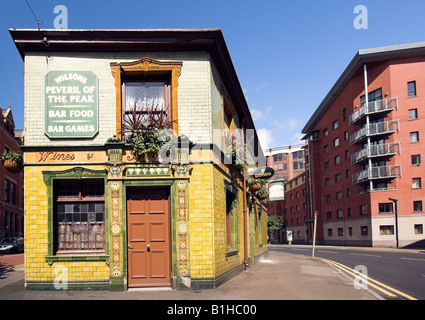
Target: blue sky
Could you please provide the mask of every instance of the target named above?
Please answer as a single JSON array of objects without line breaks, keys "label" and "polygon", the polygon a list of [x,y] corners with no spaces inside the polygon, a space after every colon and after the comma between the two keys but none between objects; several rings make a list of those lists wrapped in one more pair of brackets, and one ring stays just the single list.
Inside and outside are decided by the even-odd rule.
[{"label": "blue sky", "polygon": [[[394,0],[228,0],[151,0],[147,1],[125,0],[27,0],[38,19],[42,21],[41,28],[54,28],[54,20],[57,15],[53,11],[56,5],[65,5],[68,10],[68,29],[171,28],[221,28],[261,139],[263,148],[270,148],[302,143],[299,139],[304,125],[358,50],[383,46],[414,42],[425,41],[425,0],[398,1]],[[8,28],[37,28],[37,24],[25,0],[0,0],[2,10],[0,24],[2,75],[0,82],[0,107],[5,108],[11,104],[17,129],[24,127],[24,64],[9,34]],[[355,29],[353,22],[359,14],[354,13],[354,9],[358,4],[367,7],[367,29]]]}]

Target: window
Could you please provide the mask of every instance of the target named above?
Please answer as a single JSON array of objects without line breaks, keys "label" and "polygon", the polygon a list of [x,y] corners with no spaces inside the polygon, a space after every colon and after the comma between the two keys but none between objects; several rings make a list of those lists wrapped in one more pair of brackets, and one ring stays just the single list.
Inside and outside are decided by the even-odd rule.
[{"label": "window", "polygon": [[368,235],[368,226],[362,226],[360,227],[361,235],[364,236]]},{"label": "window", "polygon": [[339,191],[337,192],[336,193],[336,200],[338,201],[342,199],[342,193],[343,192]]},{"label": "window", "polygon": [[421,212],[423,211],[422,206],[422,201],[413,201],[413,211],[416,212]]},{"label": "window", "polygon": [[415,97],[416,95],[416,81],[411,81],[407,83],[407,85],[408,97]]},{"label": "window", "polygon": [[323,149],[323,153],[325,154],[328,153],[328,145],[325,145]]},{"label": "window", "polygon": [[338,230],[338,236],[343,236],[343,228],[338,228],[337,232]]},{"label": "window", "polygon": [[337,217],[338,219],[342,219],[343,217],[343,210],[339,209],[338,211],[337,209]]},{"label": "window", "polygon": [[410,132],[410,143],[414,143],[419,142],[419,132],[417,131],[415,132]]},{"label": "window", "polygon": [[332,125],[333,129],[334,130],[338,128],[338,120],[335,120]]},{"label": "window", "polygon": [[420,189],[421,187],[421,178],[412,178],[412,189]]},{"label": "window", "polygon": [[362,205],[359,207],[360,211],[360,215],[366,215],[367,213],[367,205]]},{"label": "window", "polygon": [[[144,128],[154,127],[154,128],[171,126],[170,97],[170,87],[167,81],[146,81],[142,82],[128,81],[123,83],[123,96],[122,121],[123,127],[122,129],[124,140],[128,140],[131,134],[132,130]],[[231,117],[225,121],[228,130],[231,125]]]},{"label": "window", "polygon": [[339,155],[335,157],[334,160],[334,164],[337,165],[340,163],[340,156]]},{"label": "window", "polygon": [[329,162],[328,161],[324,163],[324,170],[328,170],[329,168]]},{"label": "window", "polygon": [[330,178],[326,178],[325,181],[325,185],[326,187],[330,186]]},{"label": "window", "polygon": [[333,236],[332,235],[332,229],[328,229],[327,232],[329,237]]},{"label": "window", "polygon": [[293,157],[293,159],[302,159],[303,157],[303,151],[296,151],[292,153]]},{"label": "window", "polygon": [[349,232],[349,236],[353,236],[352,227],[348,227]]},{"label": "window", "polygon": [[353,216],[351,214],[351,208],[347,208],[347,216],[349,217]]},{"label": "window", "polygon": [[393,213],[393,203],[379,203],[378,207],[379,209],[379,213]]},{"label": "window", "polygon": [[335,183],[339,183],[341,180],[341,174],[339,173],[334,176],[335,182]]},{"label": "window", "polygon": [[347,190],[346,188],[346,196],[347,198],[351,198],[351,191],[349,187]]},{"label": "window", "polygon": [[414,109],[409,109],[408,114],[409,116],[409,120],[414,120],[418,119],[418,112],[416,108]]},{"label": "window", "polygon": [[349,136],[348,131],[345,131],[344,134],[344,140],[348,140],[349,138]]},{"label": "window", "polygon": [[4,198],[6,202],[10,202],[10,183],[6,178],[5,181],[5,194]]},{"label": "window", "polygon": [[282,161],[282,153],[278,154],[273,155],[273,161],[275,162]]},{"label": "window", "polygon": [[339,138],[335,138],[333,141],[334,148],[335,147],[339,146]]},{"label": "window", "polygon": [[414,227],[414,233],[417,234],[423,234],[423,224],[415,224]]},{"label": "window", "polygon": [[55,228],[54,232],[56,239],[55,245],[57,253],[72,252],[82,253],[93,252],[105,252],[105,214],[104,191],[104,184],[103,180],[95,180],[73,181],[63,180],[55,182],[55,204],[54,208],[55,212],[54,218]]},{"label": "window", "polygon": [[330,195],[326,195],[326,203],[330,203],[331,201],[331,196]]},{"label": "window", "polygon": [[12,204],[16,204],[16,184],[12,183],[11,184],[11,202]]},{"label": "window", "polygon": [[350,177],[350,170],[348,169],[346,169],[345,173],[346,179],[349,179]]},{"label": "window", "polygon": [[327,220],[331,220],[332,218],[332,212],[328,211],[327,214]]},{"label": "window", "polygon": [[380,226],[380,235],[393,235],[394,233],[394,226],[392,225],[383,225],[385,226]]},{"label": "window", "polygon": [[233,250],[237,250],[237,213],[236,209],[237,205],[237,198],[235,194],[226,188],[226,235],[227,251]]},{"label": "window", "polygon": [[419,166],[421,163],[421,155],[419,154],[414,154],[416,155],[411,155],[411,165],[414,166]]},{"label": "window", "polygon": [[345,122],[347,119],[347,111],[345,107],[343,110],[343,121]]},{"label": "window", "polygon": [[323,130],[323,137],[326,137],[328,134],[328,129],[327,128]]},{"label": "window", "polygon": [[[374,102],[372,101],[382,100],[382,88],[378,88],[380,89],[377,89],[368,93],[368,102]],[[362,107],[365,103],[365,95],[362,95],[360,101],[361,99],[361,105]]]}]

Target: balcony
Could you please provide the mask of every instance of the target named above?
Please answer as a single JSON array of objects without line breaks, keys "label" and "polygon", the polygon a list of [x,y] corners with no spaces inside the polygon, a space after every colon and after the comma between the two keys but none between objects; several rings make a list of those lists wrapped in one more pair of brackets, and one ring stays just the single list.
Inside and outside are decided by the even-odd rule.
[{"label": "balcony", "polygon": [[371,180],[388,179],[393,179],[401,175],[401,165],[392,165],[388,166],[372,167],[357,173],[353,174],[352,178],[353,184],[357,184]]},{"label": "balcony", "polygon": [[360,142],[364,139],[368,137],[391,134],[399,130],[399,119],[393,120],[388,121],[369,124],[368,126],[363,127],[359,130],[354,133],[350,136],[350,140],[351,144],[354,144]]},{"label": "balcony", "polygon": [[357,110],[352,114],[350,115],[349,119],[350,125],[362,119],[367,115],[371,115],[390,112],[395,109],[398,109],[398,97],[393,98],[374,101],[368,103],[367,105],[365,104]]},{"label": "balcony", "polygon": [[401,142],[394,142],[390,143],[376,145],[372,145],[368,146],[357,152],[351,155],[351,159],[352,165],[366,160],[370,158],[374,158],[392,156],[396,154],[400,154],[401,146]]}]

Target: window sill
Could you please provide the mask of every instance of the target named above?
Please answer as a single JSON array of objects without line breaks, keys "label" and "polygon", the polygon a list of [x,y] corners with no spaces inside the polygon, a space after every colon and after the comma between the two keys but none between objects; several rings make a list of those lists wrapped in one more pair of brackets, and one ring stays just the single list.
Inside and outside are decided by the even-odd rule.
[{"label": "window sill", "polygon": [[226,251],[226,258],[232,256],[234,256],[238,254],[238,250],[228,250],[230,251]]},{"label": "window sill", "polygon": [[65,255],[59,255],[45,256],[45,259],[48,264],[51,265],[55,262],[63,262],[88,261],[104,261],[108,263],[109,261],[109,255],[103,254],[84,255],[80,254],[69,254]]}]

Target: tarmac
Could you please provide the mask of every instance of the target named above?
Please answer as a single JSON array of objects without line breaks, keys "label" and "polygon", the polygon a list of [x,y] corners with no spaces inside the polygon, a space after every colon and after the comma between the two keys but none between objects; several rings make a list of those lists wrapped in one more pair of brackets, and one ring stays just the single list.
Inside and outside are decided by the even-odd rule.
[{"label": "tarmac", "polygon": [[24,267],[19,267],[0,274],[0,300],[145,300],[149,301],[156,300],[177,300],[181,301],[208,300],[224,301],[245,300],[382,300],[383,298],[371,291],[364,289],[356,289],[353,284],[353,280],[322,260],[304,256],[269,250],[268,256],[252,265],[245,271],[215,289],[192,291],[173,290],[169,288],[145,289],[133,289],[123,292],[97,291],[32,291],[24,289]]}]

